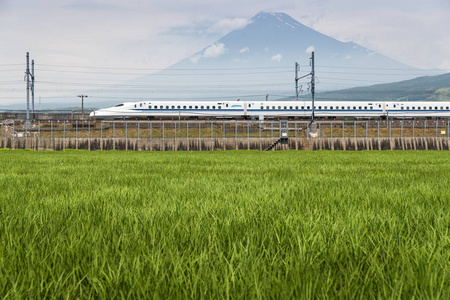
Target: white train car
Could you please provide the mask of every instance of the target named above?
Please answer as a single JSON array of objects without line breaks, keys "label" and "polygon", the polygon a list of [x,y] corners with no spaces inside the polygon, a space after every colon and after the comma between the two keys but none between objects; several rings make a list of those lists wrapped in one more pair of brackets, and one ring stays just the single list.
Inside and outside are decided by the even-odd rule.
[{"label": "white train car", "polygon": [[[274,118],[294,117],[309,118],[312,113],[312,101],[185,101],[141,101],[139,102],[126,102],[113,107],[96,110],[91,113],[90,117],[101,119],[110,118],[148,118],[187,117],[210,118]],[[340,118],[344,117],[371,118],[389,117],[396,118],[450,118],[450,102],[388,102],[376,101],[372,102],[352,101],[315,101],[315,116],[319,118],[324,117],[331,117]]]}]

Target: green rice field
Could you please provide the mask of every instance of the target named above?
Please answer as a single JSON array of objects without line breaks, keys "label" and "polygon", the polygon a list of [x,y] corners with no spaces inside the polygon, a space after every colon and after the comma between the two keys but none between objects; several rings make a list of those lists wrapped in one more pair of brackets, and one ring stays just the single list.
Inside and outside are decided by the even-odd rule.
[{"label": "green rice field", "polygon": [[450,152],[420,151],[353,152],[297,151],[273,152],[236,151],[220,152],[101,152],[66,151],[58,152],[0,151],[0,299],[133,299],[137,298],[160,299],[333,299],[450,299]]}]

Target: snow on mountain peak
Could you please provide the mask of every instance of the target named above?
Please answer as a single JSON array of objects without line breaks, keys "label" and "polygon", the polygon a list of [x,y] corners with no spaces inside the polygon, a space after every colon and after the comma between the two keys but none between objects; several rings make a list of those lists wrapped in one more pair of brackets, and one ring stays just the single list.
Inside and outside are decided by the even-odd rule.
[{"label": "snow on mountain peak", "polygon": [[293,29],[300,27],[301,27],[302,24],[297,21],[286,14],[277,12],[270,13],[266,12],[261,12],[254,16],[251,20],[251,22],[256,22],[258,21],[263,22],[280,23],[285,25]]}]

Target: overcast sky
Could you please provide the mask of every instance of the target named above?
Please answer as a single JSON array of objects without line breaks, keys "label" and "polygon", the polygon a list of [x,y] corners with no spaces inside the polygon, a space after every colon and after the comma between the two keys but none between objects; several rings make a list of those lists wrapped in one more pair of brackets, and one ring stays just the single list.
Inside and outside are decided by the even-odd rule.
[{"label": "overcast sky", "polygon": [[[26,51],[41,65],[161,69],[189,56],[210,44],[231,30],[244,26],[248,20],[260,11],[283,12],[313,29],[342,41],[351,41],[404,63],[418,68],[438,68],[450,71],[450,0],[379,0],[375,1],[357,0],[300,0],[296,1],[250,0],[245,1],[205,0],[48,0],[0,0],[0,82],[7,80],[17,64],[24,64]],[[19,65],[21,77],[23,81],[23,67]]]}]

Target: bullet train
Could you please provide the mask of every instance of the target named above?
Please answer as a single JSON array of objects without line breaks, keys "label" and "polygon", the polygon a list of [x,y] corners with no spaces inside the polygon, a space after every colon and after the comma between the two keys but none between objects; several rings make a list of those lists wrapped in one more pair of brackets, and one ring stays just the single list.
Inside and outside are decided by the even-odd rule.
[{"label": "bullet train", "polygon": [[[153,101],[127,102],[111,107],[96,110],[90,113],[90,117],[99,119],[140,118],[173,118],[177,117],[212,118],[282,118],[289,117],[310,118],[312,113],[312,101],[238,101]],[[314,116],[320,118],[325,117],[338,118],[345,117],[368,118],[446,118],[450,117],[450,102],[389,102],[375,101],[371,102],[353,101],[315,101]]]}]

